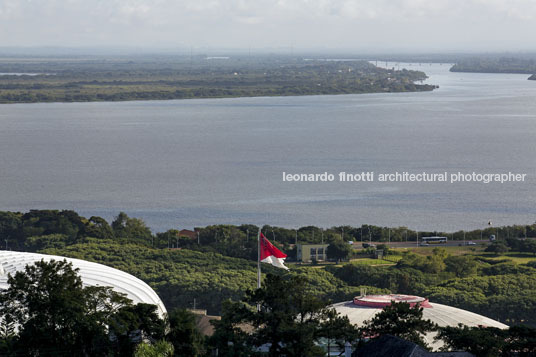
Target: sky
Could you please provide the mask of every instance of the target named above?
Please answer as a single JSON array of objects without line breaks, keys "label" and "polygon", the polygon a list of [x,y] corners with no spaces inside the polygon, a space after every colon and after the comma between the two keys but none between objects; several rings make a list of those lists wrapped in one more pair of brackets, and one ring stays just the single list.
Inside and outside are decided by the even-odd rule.
[{"label": "sky", "polygon": [[247,49],[292,49],[297,52],[314,49],[370,51],[413,51],[430,52],[453,51],[536,51],[536,0],[248,0],[0,0],[0,47],[43,47],[132,47],[148,49],[220,48]]}]

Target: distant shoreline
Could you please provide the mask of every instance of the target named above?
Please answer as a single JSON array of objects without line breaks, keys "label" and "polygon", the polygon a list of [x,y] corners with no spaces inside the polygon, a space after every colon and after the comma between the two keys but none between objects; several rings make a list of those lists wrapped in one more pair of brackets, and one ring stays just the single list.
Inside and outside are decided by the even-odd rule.
[{"label": "distant shoreline", "polygon": [[157,60],[150,58],[138,60],[106,61],[55,61],[31,63],[22,62],[0,63],[0,73],[14,73],[0,76],[0,104],[25,103],[116,102],[125,101],[260,97],[326,95],[431,91],[439,87],[429,84],[420,84],[429,77],[423,72],[415,70],[378,68],[367,61],[310,61],[277,57],[250,59],[239,58],[218,62],[210,61],[203,57],[191,61]]},{"label": "distant shoreline", "polygon": [[372,94],[414,93],[417,92],[430,92],[436,89],[440,89],[438,85],[417,85],[420,86],[425,86],[428,88],[423,89],[400,91],[381,91],[361,92],[339,93],[324,93],[302,94],[272,94],[249,95],[211,96],[166,98],[152,98],[152,97],[132,99],[102,100],[86,100],[54,101],[14,101],[4,102],[0,101],[0,105],[21,104],[42,104],[49,103],[47,104],[60,103],[108,103],[131,102],[154,101],[190,100],[197,99],[225,99],[248,98],[256,98],[299,97],[326,96],[351,95]]},{"label": "distant shoreline", "polygon": [[461,60],[450,68],[450,72],[477,73],[486,73],[509,74],[523,74],[532,75],[527,79],[532,80],[536,80],[536,61],[533,59],[527,59],[504,57],[498,58],[474,58]]}]

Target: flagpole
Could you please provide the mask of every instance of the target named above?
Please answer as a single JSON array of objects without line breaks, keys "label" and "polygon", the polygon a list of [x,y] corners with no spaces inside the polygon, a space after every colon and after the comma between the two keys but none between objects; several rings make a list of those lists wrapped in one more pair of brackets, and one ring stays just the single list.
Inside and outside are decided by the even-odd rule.
[{"label": "flagpole", "polygon": [[258,235],[258,256],[257,265],[258,270],[257,275],[257,288],[260,289],[261,287],[261,269],[260,252],[260,248],[261,244],[260,240],[261,228],[259,228]]}]

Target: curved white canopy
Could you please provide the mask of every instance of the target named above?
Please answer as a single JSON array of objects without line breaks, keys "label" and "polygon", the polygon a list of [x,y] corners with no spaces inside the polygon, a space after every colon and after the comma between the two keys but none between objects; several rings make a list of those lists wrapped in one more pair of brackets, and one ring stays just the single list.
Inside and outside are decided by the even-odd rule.
[{"label": "curved white canopy", "polygon": [[[447,326],[451,326],[455,327],[460,323],[472,327],[481,326],[505,329],[509,326],[484,316],[461,309],[446,305],[429,302],[430,307],[423,309],[423,319],[428,319],[442,327]],[[380,307],[376,308],[356,305],[351,301],[349,302],[342,302],[331,305],[339,314],[348,316],[351,323],[359,327],[363,325],[366,320],[370,320],[383,309]],[[428,333],[425,338],[432,348],[437,349],[444,344],[440,341],[434,341],[435,333]]]},{"label": "curved white canopy", "polygon": [[[431,308],[423,308],[423,319],[429,319],[440,326],[456,326],[460,323],[469,326],[480,326],[497,327],[503,329],[508,328],[507,325],[481,315],[457,308],[445,305],[430,302]],[[342,302],[332,305],[336,311],[343,315],[347,315],[351,323],[361,326],[365,320],[370,320],[374,315],[382,310],[382,308],[377,308],[365,307],[356,305],[352,302]]]},{"label": "curved white canopy", "polygon": [[83,260],[59,256],[32,253],[9,251],[0,251],[0,289],[8,289],[8,283],[7,285],[8,274],[14,274],[18,271],[24,271],[25,267],[41,260],[49,261],[52,260],[61,261],[65,259],[73,265],[73,268],[78,268],[84,286],[109,286],[115,291],[126,294],[135,304],[140,303],[155,304],[158,308],[158,312],[161,317],[166,313],[166,308],[158,296],[151,287],[141,280],[127,273],[104,265]]}]

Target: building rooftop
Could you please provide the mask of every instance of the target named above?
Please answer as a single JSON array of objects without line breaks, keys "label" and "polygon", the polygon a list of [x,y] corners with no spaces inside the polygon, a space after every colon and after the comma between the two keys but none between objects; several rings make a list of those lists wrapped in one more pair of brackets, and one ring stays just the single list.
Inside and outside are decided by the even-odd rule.
[{"label": "building rooftop", "polygon": [[353,303],[359,306],[370,307],[383,308],[390,305],[393,301],[396,302],[404,302],[409,303],[411,307],[412,307],[418,304],[422,307],[426,308],[430,308],[431,306],[429,303],[428,299],[416,296],[411,295],[395,294],[384,294],[382,295],[369,295],[356,297],[353,299]]},{"label": "building rooftop", "polygon": [[[472,327],[480,326],[495,327],[505,329],[509,327],[502,323],[484,316],[465,310],[441,304],[433,303],[424,298],[416,296],[396,294],[390,294],[386,295],[366,295],[357,297],[352,301],[342,302],[331,305],[339,314],[347,316],[352,324],[359,326],[363,326],[365,321],[370,320],[386,306],[390,305],[391,301],[405,301],[411,304],[421,303],[423,308],[423,319],[428,319],[442,327],[445,326],[451,326],[456,327],[460,323]],[[435,333],[430,333],[425,336],[427,343],[436,349],[442,346],[442,341],[434,341]]]},{"label": "building rooftop", "polygon": [[0,251],[0,290],[8,289],[8,274],[14,274],[19,271],[24,271],[25,267],[41,260],[48,261],[52,260],[61,261],[66,260],[71,263],[75,269],[78,268],[84,286],[109,286],[115,291],[123,293],[136,304],[141,303],[153,304],[157,306],[159,315],[162,316],[167,313],[165,306],[161,300],[151,287],[141,280],[127,273],[104,265],[83,260],[70,258],[59,256],[23,252],[7,251]]}]

